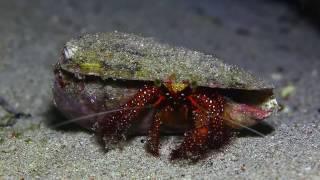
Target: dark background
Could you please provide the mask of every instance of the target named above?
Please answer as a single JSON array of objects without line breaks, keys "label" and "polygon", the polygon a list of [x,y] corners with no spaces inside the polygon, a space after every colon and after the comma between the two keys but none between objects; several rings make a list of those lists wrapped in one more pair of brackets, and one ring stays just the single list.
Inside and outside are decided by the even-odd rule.
[{"label": "dark background", "polygon": [[[106,176],[116,178],[194,178],[198,179],[214,177],[218,179],[237,177],[244,179],[299,179],[320,178],[320,128],[319,124],[320,112],[319,74],[320,62],[319,2],[315,0],[298,1],[268,0],[208,0],[196,1],[186,0],[94,1],[70,0],[66,1],[46,0],[10,1],[0,0],[0,98],[6,100],[13,112],[8,112],[7,106],[0,106],[0,176],[59,177],[82,178]],[[261,125],[255,128],[266,133],[266,137],[262,138],[245,132],[224,150],[210,153],[207,158],[193,165],[184,165],[168,162],[167,157],[171,148],[175,147],[178,137],[164,137],[160,158],[151,157],[144,152],[144,137],[137,137],[125,145],[124,149],[104,152],[91,133],[71,125],[64,128],[54,129],[48,125],[53,121],[64,120],[53,107],[51,90],[53,75],[52,66],[57,60],[64,43],[73,37],[86,32],[103,32],[116,30],[154,37],[163,42],[205,52],[209,54],[215,54],[229,63],[238,65],[275,84],[275,90],[279,103],[283,105],[283,110],[275,116],[267,119],[265,125]],[[293,90],[287,98],[282,93],[289,87]],[[16,112],[32,115],[30,116],[11,117]]]}]

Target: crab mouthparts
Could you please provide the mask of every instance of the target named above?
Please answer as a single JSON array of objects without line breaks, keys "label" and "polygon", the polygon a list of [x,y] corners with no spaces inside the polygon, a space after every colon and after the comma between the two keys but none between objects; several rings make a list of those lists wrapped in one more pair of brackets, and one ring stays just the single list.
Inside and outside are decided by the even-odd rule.
[{"label": "crab mouthparts", "polygon": [[169,91],[174,93],[178,93],[182,91],[188,87],[189,85],[185,83],[179,83],[167,82],[169,83],[165,83],[164,85]]}]

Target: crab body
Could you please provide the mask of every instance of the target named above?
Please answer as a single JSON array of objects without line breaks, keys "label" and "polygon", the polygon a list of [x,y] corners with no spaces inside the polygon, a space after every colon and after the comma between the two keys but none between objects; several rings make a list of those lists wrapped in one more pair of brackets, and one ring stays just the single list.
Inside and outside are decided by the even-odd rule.
[{"label": "crab body", "polygon": [[61,58],[55,67],[54,100],[57,108],[70,118],[74,118],[111,110],[108,114],[94,117],[77,122],[82,126],[92,129],[103,139],[106,144],[115,144],[125,139],[127,135],[146,134],[148,138],[146,147],[147,151],[154,155],[158,155],[160,146],[160,135],[164,133],[179,134],[183,133],[185,137],[181,145],[172,152],[171,159],[198,157],[211,147],[218,147],[227,142],[230,136],[230,129],[255,124],[269,116],[275,110],[277,105],[272,93],[273,87],[248,73],[234,66],[226,65],[216,57],[187,49],[174,47],[160,43],[151,38],[143,38],[135,35],[116,32],[90,35],[85,35],[67,42]]}]

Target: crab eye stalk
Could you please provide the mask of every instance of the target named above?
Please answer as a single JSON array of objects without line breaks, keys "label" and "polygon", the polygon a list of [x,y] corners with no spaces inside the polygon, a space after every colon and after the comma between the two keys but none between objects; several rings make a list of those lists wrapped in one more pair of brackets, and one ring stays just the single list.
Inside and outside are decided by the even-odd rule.
[{"label": "crab eye stalk", "polygon": [[196,89],[198,85],[196,81],[192,81],[190,84],[191,89]]},{"label": "crab eye stalk", "polygon": [[154,84],[156,87],[160,87],[162,85],[162,81],[158,79],[157,78],[154,82]]}]

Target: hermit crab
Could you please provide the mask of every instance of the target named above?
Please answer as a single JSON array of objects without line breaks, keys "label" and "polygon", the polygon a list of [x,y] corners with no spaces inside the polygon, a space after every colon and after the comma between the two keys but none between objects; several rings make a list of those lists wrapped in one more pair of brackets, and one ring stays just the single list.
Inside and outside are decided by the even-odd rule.
[{"label": "hermit crab", "polygon": [[161,43],[152,38],[144,38],[136,35],[117,32],[87,34],[66,43],[61,56],[54,69],[55,76],[53,90],[55,105],[61,112],[82,126],[92,130],[102,139],[107,148],[124,140],[130,135],[147,135],[146,151],[158,157],[160,145],[160,135],[165,134],[184,134],[184,140],[170,155],[171,159],[190,158],[199,157],[212,147],[222,146],[230,137],[230,130],[251,126],[270,116],[277,108],[277,103],[273,93],[273,86],[237,67],[226,64],[214,56],[180,47],[175,47]]}]

